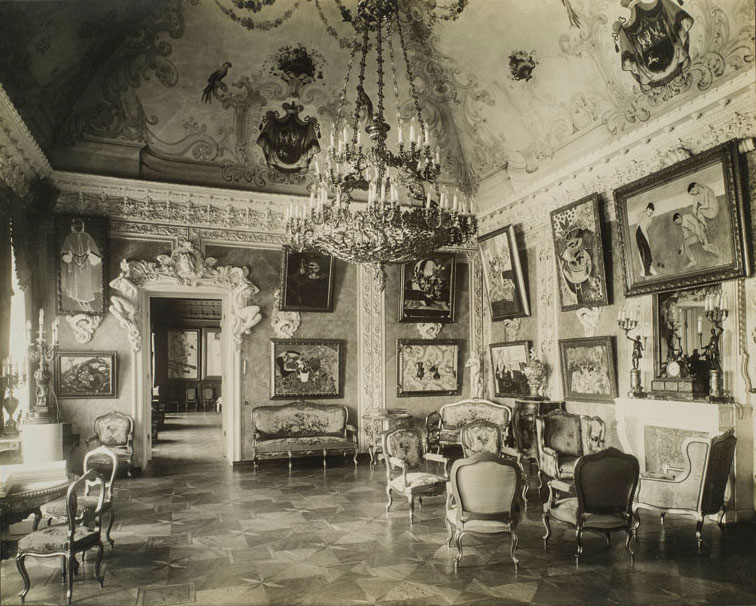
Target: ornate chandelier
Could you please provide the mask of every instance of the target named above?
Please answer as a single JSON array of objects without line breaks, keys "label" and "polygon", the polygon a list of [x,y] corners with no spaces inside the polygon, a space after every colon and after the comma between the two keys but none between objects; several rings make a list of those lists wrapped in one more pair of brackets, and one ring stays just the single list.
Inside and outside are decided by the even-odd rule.
[{"label": "ornate chandelier", "polygon": [[[371,265],[385,287],[384,264],[404,262],[424,257],[441,247],[467,243],[477,233],[477,220],[473,213],[472,200],[465,195],[440,186],[438,179],[441,170],[439,150],[432,152],[428,128],[423,118],[407,52],[404,34],[398,15],[397,0],[360,0],[354,20],[355,37],[340,100],[335,127],[331,134],[323,172],[314,162],[317,181],[312,188],[308,206],[289,206],[286,218],[286,232],[292,246],[298,250],[318,250],[346,261]],[[384,42],[388,47],[398,124],[396,152],[388,149],[387,136],[390,128],[384,117]],[[409,125],[402,123],[393,42],[394,32],[398,35],[414,109]],[[373,104],[365,89],[365,71],[371,35],[374,39],[377,69],[377,106]],[[361,52],[354,110],[350,118],[345,115],[346,93],[357,50]],[[367,191],[367,203],[354,201],[354,190]],[[363,145],[361,124],[364,120],[368,141]]]}]

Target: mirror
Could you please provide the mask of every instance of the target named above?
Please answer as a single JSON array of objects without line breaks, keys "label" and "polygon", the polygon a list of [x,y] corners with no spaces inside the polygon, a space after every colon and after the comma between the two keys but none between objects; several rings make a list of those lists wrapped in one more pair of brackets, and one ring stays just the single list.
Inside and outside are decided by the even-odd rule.
[{"label": "mirror", "polygon": [[714,325],[706,316],[707,297],[720,297],[722,292],[720,284],[697,288],[673,291],[654,295],[654,373],[657,378],[665,376],[665,367],[667,362],[685,357],[689,360],[692,372],[700,361],[713,334]]}]

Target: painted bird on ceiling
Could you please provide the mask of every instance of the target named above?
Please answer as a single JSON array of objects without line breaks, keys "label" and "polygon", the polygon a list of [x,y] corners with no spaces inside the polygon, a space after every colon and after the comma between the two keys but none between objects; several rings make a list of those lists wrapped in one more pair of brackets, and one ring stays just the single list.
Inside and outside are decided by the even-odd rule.
[{"label": "painted bird on ceiling", "polygon": [[227,61],[222,64],[222,66],[211,74],[208,78],[208,82],[202,93],[202,98],[205,103],[210,103],[212,99],[212,95],[216,91],[218,87],[222,87],[225,91],[226,85],[222,81],[227,74],[229,69],[233,65]]}]

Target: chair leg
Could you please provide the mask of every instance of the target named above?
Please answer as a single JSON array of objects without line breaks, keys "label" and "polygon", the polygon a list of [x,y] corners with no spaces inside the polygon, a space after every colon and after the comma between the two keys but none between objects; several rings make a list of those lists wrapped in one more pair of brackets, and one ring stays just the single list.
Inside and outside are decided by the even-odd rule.
[{"label": "chair leg", "polygon": [[414,521],[414,497],[410,495],[411,496],[408,496],[409,507],[409,511],[410,523],[412,524]]},{"label": "chair leg", "polygon": [[697,547],[699,554],[702,550],[703,544],[702,532],[702,528],[704,523],[705,518],[703,515],[699,515],[697,519],[696,528],[696,533]]},{"label": "chair leg", "polygon": [[635,514],[635,521],[633,525],[632,530],[634,538],[637,538],[637,531],[641,524],[641,517],[640,519],[639,509],[636,509]]},{"label": "chair leg", "polygon": [[101,563],[103,558],[104,548],[101,539],[98,543],[98,552],[97,559],[95,565],[95,575],[100,584],[102,588],[104,584],[104,576],[101,572]]},{"label": "chair leg", "polygon": [[353,462],[355,467],[357,467],[358,463],[357,454],[358,454],[356,449],[355,449],[353,457]]},{"label": "chair leg", "polygon": [[610,547],[611,545],[611,533],[608,531],[606,531],[605,534],[606,543],[607,547]]},{"label": "chair leg", "polygon": [[106,532],[106,537],[111,546],[113,550],[115,542],[111,537],[111,530],[113,526],[114,522],[114,511],[111,503],[111,507],[109,511],[109,523]]},{"label": "chair leg", "polygon": [[23,604],[25,598],[29,591],[30,587],[30,579],[27,571],[25,566],[25,562],[26,554],[22,553],[19,553],[16,558],[16,563],[18,571],[22,578],[24,583],[24,587],[18,595],[19,595]]},{"label": "chair leg", "polygon": [[666,512],[661,512],[660,515],[660,523],[663,527],[665,520]]},{"label": "chair leg", "polygon": [[523,480],[523,485],[522,494],[521,494],[524,507],[524,510],[527,511],[528,507],[527,495],[529,488],[527,477]]},{"label": "chair leg", "polygon": [[393,501],[393,497],[391,488],[387,487],[386,492],[388,497],[388,501],[386,507],[386,513],[388,514],[389,511]]},{"label": "chair leg", "polygon": [[74,558],[73,554],[66,555],[68,569],[67,572],[67,591],[66,593],[68,606],[72,605],[71,604],[72,598],[72,592],[74,573],[74,562],[70,561]]},{"label": "chair leg", "polygon": [[454,528],[450,522],[447,517],[445,521],[448,533],[447,542],[447,546],[450,550],[454,536]]},{"label": "chair leg", "polygon": [[458,529],[455,536],[455,540],[457,551],[454,562],[455,573],[457,570],[463,554],[462,545],[462,540],[463,532]]},{"label": "chair leg", "polygon": [[631,523],[626,529],[626,535],[627,533],[625,544],[626,551],[630,554],[631,565],[634,565],[634,553],[631,548],[631,544],[634,537],[634,533],[632,527]]},{"label": "chair leg", "polygon": [[519,539],[515,531],[511,531],[511,547],[510,556],[514,564],[516,574],[518,571],[519,560],[517,558],[515,554],[518,545]]},{"label": "chair leg", "polygon": [[549,516],[548,512],[544,512],[542,515],[542,521],[546,531],[543,537],[544,544],[544,548],[545,548],[549,539],[551,535],[551,530]]},{"label": "chair leg", "polygon": [[[38,529],[39,525],[42,515],[41,509],[40,508],[36,508],[33,513],[34,514],[34,518],[32,527],[32,531],[36,531]],[[48,526],[50,525],[48,522]]]},{"label": "chair leg", "polygon": [[544,484],[544,476],[543,472],[539,469],[537,473],[538,481],[538,487],[539,493],[542,489]]},{"label": "chair leg", "polygon": [[723,521],[726,513],[726,505],[723,505],[717,518],[717,523],[721,531],[724,532],[726,527],[726,526]]},{"label": "chair leg", "polygon": [[61,582],[65,581],[67,572],[66,559],[64,556],[61,561]]},{"label": "chair leg", "polygon": [[576,535],[577,549],[575,555],[576,566],[579,563],[579,558],[583,551],[582,542],[582,534],[583,530],[582,526],[576,526]]},{"label": "chair leg", "polygon": [[288,465],[289,471],[291,474],[292,468],[292,455],[291,451],[288,451]]}]

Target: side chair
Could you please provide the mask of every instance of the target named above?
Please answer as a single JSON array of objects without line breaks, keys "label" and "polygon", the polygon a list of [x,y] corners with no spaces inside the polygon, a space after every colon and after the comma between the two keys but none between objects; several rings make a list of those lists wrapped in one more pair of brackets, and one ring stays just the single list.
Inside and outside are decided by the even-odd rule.
[{"label": "side chair", "polygon": [[[131,470],[133,459],[133,445],[134,423],[133,418],[128,415],[114,411],[96,418],[94,422],[94,434],[86,440],[87,445],[93,442],[98,446],[105,446],[117,455],[119,466],[125,465],[128,477],[131,477]],[[100,470],[103,474],[108,475],[111,467],[110,458],[102,452],[90,457],[90,465],[94,468]]]}]

